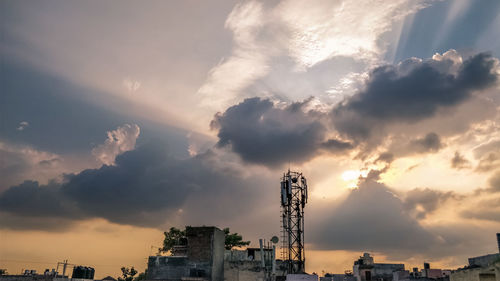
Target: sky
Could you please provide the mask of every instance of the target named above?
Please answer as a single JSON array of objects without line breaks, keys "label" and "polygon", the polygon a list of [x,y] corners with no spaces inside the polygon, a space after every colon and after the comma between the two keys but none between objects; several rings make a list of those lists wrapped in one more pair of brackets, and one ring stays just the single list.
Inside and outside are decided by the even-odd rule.
[{"label": "sky", "polygon": [[500,2],[492,0],[392,1],[361,0],[205,1],[4,1],[0,1],[0,57],[0,267],[16,274],[27,268],[42,271],[67,258],[70,263],[96,267],[96,277],[117,276],[122,265],[145,269],[147,257],[156,253],[166,229],[188,225],[211,225],[229,227],[257,245],[259,238],[269,239],[280,232],[279,178],[288,169],[302,172],[308,180],[310,197],[305,210],[306,268],[309,272],[344,273],[363,252],[371,252],[376,261],[403,262],[408,268],[430,262],[432,266],[452,269],[465,265],[469,257],[497,252],[495,233],[500,230]]}]

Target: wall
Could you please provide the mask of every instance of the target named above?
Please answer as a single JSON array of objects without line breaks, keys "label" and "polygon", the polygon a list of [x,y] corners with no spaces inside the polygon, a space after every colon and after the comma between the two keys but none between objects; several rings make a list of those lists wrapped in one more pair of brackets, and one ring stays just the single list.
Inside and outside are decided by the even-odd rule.
[{"label": "wall", "polygon": [[216,227],[213,231],[212,240],[212,281],[224,281],[224,263],[225,241],[225,232],[217,228]]},{"label": "wall", "polygon": [[206,280],[217,281],[224,281],[224,247],[225,235],[223,231],[215,227],[186,227],[187,247],[186,256],[153,256],[149,258],[148,265],[148,280],[152,280],[179,281],[188,277],[202,277]]},{"label": "wall", "polygon": [[356,277],[352,276],[353,275],[337,274],[329,274],[332,276],[326,277],[320,277],[320,281],[355,281],[357,280]]},{"label": "wall", "polygon": [[500,262],[483,268],[473,268],[463,269],[457,270],[451,273],[450,277],[450,281],[500,281]]},{"label": "wall", "polygon": [[229,281],[250,281],[265,280],[265,273],[261,265],[261,261],[226,261],[224,264],[224,280]]},{"label": "wall", "polygon": [[404,269],[404,264],[389,264],[375,263],[373,268],[372,271],[372,277],[377,276],[390,276],[391,281],[392,280],[393,272],[396,271],[403,271]]},{"label": "wall", "polygon": [[317,275],[299,274],[288,274],[286,277],[286,281],[318,281],[318,277]]},{"label": "wall", "polygon": [[497,254],[493,254],[476,257],[470,258],[468,259],[470,267],[471,266],[479,266],[484,267],[488,266],[493,263],[500,260],[500,255],[498,252]]}]

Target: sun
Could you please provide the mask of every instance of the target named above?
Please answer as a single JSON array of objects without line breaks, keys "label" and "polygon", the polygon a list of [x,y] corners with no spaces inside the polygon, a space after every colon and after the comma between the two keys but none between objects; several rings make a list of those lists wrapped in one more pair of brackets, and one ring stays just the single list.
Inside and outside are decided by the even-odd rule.
[{"label": "sun", "polygon": [[341,176],[342,180],[346,181],[347,182],[354,181],[358,179],[361,174],[361,171],[357,170],[346,170],[348,171],[344,171]]}]

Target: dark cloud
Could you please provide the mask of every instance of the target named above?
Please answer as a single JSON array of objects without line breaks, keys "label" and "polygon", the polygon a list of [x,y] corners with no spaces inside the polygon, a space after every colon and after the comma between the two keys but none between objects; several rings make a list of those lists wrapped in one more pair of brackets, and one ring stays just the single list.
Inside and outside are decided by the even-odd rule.
[{"label": "dark cloud", "polygon": [[392,153],[388,152],[383,152],[385,153],[381,153],[375,161],[375,163],[380,162],[384,162],[388,164],[392,163],[394,160],[394,155]]},{"label": "dark cloud", "polygon": [[325,142],[321,144],[321,147],[327,151],[333,153],[344,153],[354,148],[354,146],[349,142],[342,141],[335,139],[330,139]]},{"label": "dark cloud", "polygon": [[436,242],[436,238],[422,227],[418,222],[407,213],[404,203],[388,188],[384,185],[368,178],[360,183],[359,188],[350,191],[347,197],[335,209],[323,210],[328,213],[316,223],[311,239],[316,248],[335,250],[352,250],[359,251],[368,250],[390,252],[404,249],[410,251],[424,251]]},{"label": "dark cloud", "polygon": [[23,231],[36,230],[41,230],[49,232],[58,232],[67,231],[76,225],[76,220],[71,218],[61,217],[39,217],[18,215],[4,212],[0,212],[0,228],[5,228],[13,230]]},{"label": "dark cloud", "polygon": [[483,155],[484,156],[479,159],[479,162],[475,170],[479,172],[488,172],[493,170],[499,167],[500,165],[500,154],[497,152],[490,152]]},{"label": "dark cloud", "polygon": [[14,151],[10,151],[2,147],[0,147],[0,165],[0,174],[2,175],[0,181],[0,190],[14,184],[18,183],[22,178],[24,173],[29,169],[30,165],[29,161],[19,153],[17,153]]},{"label": "dark cloud", "polygon": [[325,141],[326,128],[320,120],[319,113],[312,111],[304,112],[303,108],[307,101],[300,103],[294,103],[282,109],[269,100],[256,97],[247,99],[240,103],[229,108],[223,114],[217,114],[211,124],[212,128],[218,130],[218,147],[229,147],[243,159],[248,162],[273,166],[289,162],[295,162],[306,161],[315,156],[320,148],[336,153],[346,151],[353,147],[350,143],[332,139]]},{"label": "dark cloud", "polygon": [[488,142],[480,145],[473,150],[474,155],[475,159],[479,160],[475,170],[479,172],[488,172],[494,170],[500,166],[500,140],[492,140]]},{"label": "dark cloud", "polygon": [[[90,218],[103,218],[113,223],[153,227],[160,227],[171,218],[177,216],[188,200],[192,205],[182,214],[188,217],[198,216],[208,222],[220,220],[220,217],[237,215],[247,211],[255,203],[261,188],[268,185],[263,183],[265,177],[245,179],[239,171],[229,167],[223,167],[217,163],[218,156],[210,151],[188,159],[180,159],[173,157],[164,143],[152,142],[124,153],[116,157],[116,165],[110,166],[104,165],[98,169],[87,169],[77,174],[67,175],[62,183],[52,182],[44,186],[30,180],[20,185],[11,187],[0,195],[0,207],[2,226],[18,229],[23,228],[40,228],[50,230],[52,223],[42,224],[22,225],[22,221],[28,222],[36,218],[42,220],[68,222]],[[218,200],[228,201],[228,204],[220,204]],[[233,198],[246,198],[242,202]],[[231,208],[232,212],[228,212],[225,208]],[[16,221],[13,217],[22,218]]]},{"label": "dark cloud", "polygon": [[500,198],[489,199],[481,200],[474,205],[474,207],[467,210],[462,211],[460,214],[462,217],[476,219],[483,220],[487,221],[500,222]]},{"label": "dark cloud", "polygon": [[497,74],[493,71],[497,61],[488,54],[482,53],[465,60],[455,74],[453,68],[454,64],[449,59],[422,61],[413,60],[404,62],[396,66],[390,65],[378,67],[372,71],[364,89],[344,102],[335,107],[332,113],[332,118],[337,130],[346,135],[359,141],[364,141],[371,137],[374,129],[383,127],[392,123],[406,123],[411,124],[434,116],[440,108],[449,108],[460,104],[469,99],[474,91],[485,89],[493,85],[498,79]]},{"label": "dark cloud", "polygon": [[[452,256],[459,257],[464,259],[472,254],[469,250],[478,244],[471,239],[493,239],[493,235],[489,236],[487,226],[479,225],[471,228],[469,221],[432,223],[423,225],[419,221],[439,209],[449,200],[463,201],[467,196],[451,192],[445,192],[437,190],[417,188],[398,196],[392,189],[377,181],[381,172],[373,170],[368,177],[360,180],[359,187],[350,191],[346,198],[341,199],[337,205],[327,204],[314,211],[314,222],[310,223],[308,239],[314,249],[331,250],[372,251],[381,252],[393,259],[406,259],[410,256],[421,256],[427,258],[439,258]],[[498,201],[484,201],[479,215],[475,211],[459,213],[463,217],[471,217],[499,221]]]},{"label": "dark cloud", "polygon": [[417,153],[434,153],[438,151],[444,146],[441,142],[440,136],[433,132],[429,133],[425,136],[426,137],[416,139],[410,142],[410,148],[411,148]]},{"label": "dark cloud", "polygon": [[463,169],[470,168],[471,166],[471,165],[470,161],[466,159],[463,155],[461,155],[459,151],[456,151],[453,158],[451,160],[451,167],[458,170]]},{"label": "dark cloud", "polygon": [[485,190],[487,191],[490,192],[500,192],[500,171],[498,171],[492,175],[489,179],[489,188]]},{"label": "dark cloud", "polygon": [[55,217],[78,218],[82,216],[73,205],[73,202],[68,202],[60,191],[60,184],[53,182],[40,186],[38,182],[32,181],[26,181],[19,185],[11,187],[0,195],[0,210],[6,212],[21,216],[42,217]]},{"label": "dark cloud", "polygon": [[427,188],[417,188],[411,190],[406,193],[403,203],[406,212],[410,214],[417,219],[424,219],[427,215],[431,214],[445,203],[449,199],[459,199],[463,197],[451,191],[445,192],[431,189]]}]

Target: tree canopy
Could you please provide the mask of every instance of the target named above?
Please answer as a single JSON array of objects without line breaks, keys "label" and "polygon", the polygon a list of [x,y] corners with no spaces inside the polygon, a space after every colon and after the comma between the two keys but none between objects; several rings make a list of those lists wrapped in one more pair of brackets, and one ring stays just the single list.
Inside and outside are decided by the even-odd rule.
[{"label": "tree canopy", "polygon": [[121,281],[132,281],[134,280],[134,276],[139,272],[132,266],[131,268],[126,267],[122,267],[121,269],[122,273],[122,277],[118,277],[118,280]]},{"label": "tree canopy", "polygon": [[[172,248],[177,245],[186,245],[187,240],[186,235],[186,230],[181,230],[175,227],[171,227],[169,231],[164,232],[164,236],[163,247],[159,248],[159,253],[164,253],[171,252]],[[225,234],[225,247],[228,251],[235,247],[240,247],[249,245],[251,241],[243,241],[242,235],[235,233],[231,233],[229,228],[224,228],[223,230]]]},{"label": "tree canopy", "polygon": [[164,253],[168,252],[172,250],[173,246],[178,245],[183,245],[186,238],[186,230],[181,230],[175,227],[171,227],[169,231],[165,232],[164,233],[163,247],[159,248],[159,252],[164,252]]},{"label": "tree canopy", "polygon": [[246,246],[250,244],[250,241],[243,241],[242,235],[240,235],[237,233],[230,233],[230,229],[228,228],[224,228],[223,230],[225,234],[225,247],[228,251],[235,247],[239,247]]}]

